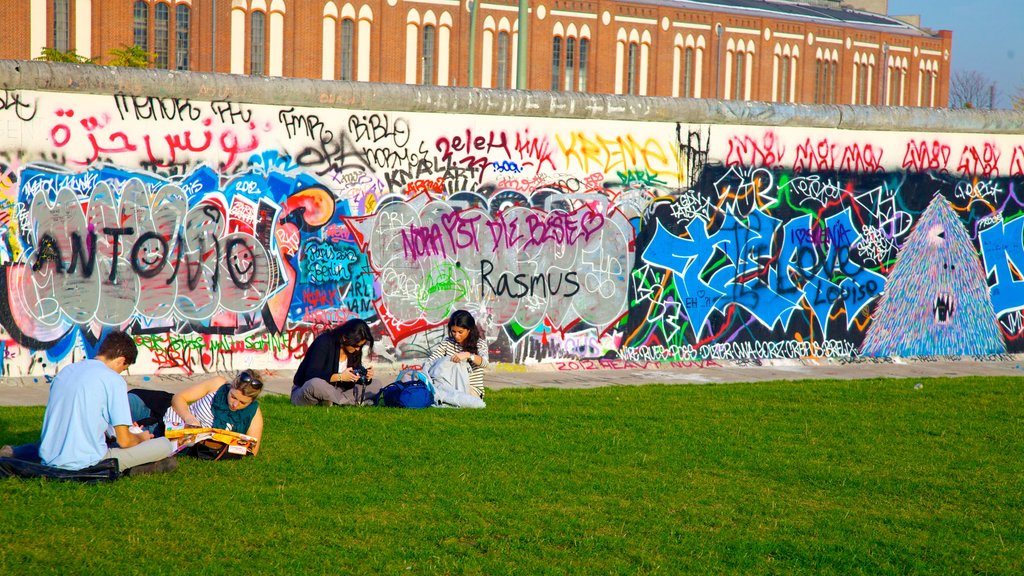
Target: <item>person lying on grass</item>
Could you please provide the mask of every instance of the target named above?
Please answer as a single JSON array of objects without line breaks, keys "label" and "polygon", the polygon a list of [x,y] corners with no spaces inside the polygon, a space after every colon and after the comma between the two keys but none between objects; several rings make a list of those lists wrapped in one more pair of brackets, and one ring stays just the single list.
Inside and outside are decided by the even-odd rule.
[{"label": "person lying on grass", "polygon": [[[130,475],[171,471],[177,467],[176,461],[171,455],[177,446],[166,438],[154,438],[150,432],[131,430],[133,424],[125,381],[121,374],[137,359],[137,348],[133,339],[124,332],[116,331],[108,334],[101,344],[95,359],[81,360],[60,370],[51,384],[39,443],[16,447],[3,446],[0,456],[11,456],[25,460],[40,460],[44,465],[74,471],[89,468],[106,459],[117,459],[119,470]],[[116,447],[108,447],[107,432],[112,428],[116,442]]]},{"label": "person lying on grass", "polygon": [[325,332],[314,339],[295,373],[291,395],[292,404],[298,406],[323,405],[353,405],[374,404],[383,385],[373,383],[374,372],[372,367],[362,367],[362,348],[368,345],[372,351],[373,337],[368,324],[360,319],[352,319],[337,327]]},{"label": "person lying on grass", "polygon": [[255,455],[258,451],[264,425],[263,418],[257,399],[264,387],[261,375],[255,370],[243,370],[230,383],[226,377],[218,376],[200,382],[176,394],[157,390],[134,389],[128,393],[134,420],[159,436],[163,436],[167,428],[216,428],[245,434],[258,439],[252,450]]}]

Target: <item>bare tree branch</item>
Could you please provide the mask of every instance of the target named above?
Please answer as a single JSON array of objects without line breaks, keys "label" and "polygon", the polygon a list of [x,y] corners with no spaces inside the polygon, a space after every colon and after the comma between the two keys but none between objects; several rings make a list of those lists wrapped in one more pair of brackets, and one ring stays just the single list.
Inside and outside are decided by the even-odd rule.
[{"label": "bare tree branch", "polygon": [[974,70],[958,71],[953,73],[950,83],[949,108],[991,108],[996,99],[995,85],[986,75]]}]

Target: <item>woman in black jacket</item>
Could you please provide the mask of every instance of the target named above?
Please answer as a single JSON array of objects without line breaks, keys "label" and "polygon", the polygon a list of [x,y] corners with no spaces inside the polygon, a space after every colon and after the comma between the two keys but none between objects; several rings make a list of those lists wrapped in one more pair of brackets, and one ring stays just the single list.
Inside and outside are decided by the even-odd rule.
[{"label": "woman in black jacket", "polygon": [[353,319],[318,336],[309,347],[294,376],[291,403],[298,406],[317,405],[346,405],[373,404],[382,386],[373,384],[373,367],[364,368],[362,362],[362,350],[367,344],[372,351],[373,339],[369,326],[362,319]]}]

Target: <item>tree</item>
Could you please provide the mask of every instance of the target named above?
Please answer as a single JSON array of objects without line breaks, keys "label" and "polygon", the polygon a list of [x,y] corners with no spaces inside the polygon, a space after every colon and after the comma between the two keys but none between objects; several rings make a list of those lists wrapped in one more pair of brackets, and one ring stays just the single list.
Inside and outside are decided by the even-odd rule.
[{"label": "tree", "polygon": [[107,54],[112,57],[108,65],[122,67],[145,68],[149,67],[152,62],[156,57],[155,53],[149,52],[138,46],[123,45],[119,48],[111,49]]},{"label": "tree", "polygon": [[983,74],[975,70],[959,71],[953,73],[950,83],[949,108],[991,108],[996,100],[995,83],[990,80]]},{"label": "tree", "polygon": [[1014,94],[1010,96],[1010,105],[1012,110],[1020,112],[1024,112],[1024,85],[1018,85]]},{"label": "tree", "polygon": [[75,48],[65,52],[49,47],[44,47],[40,56],[35,59],[52,62],[59,62],[81,64],[96,64],[96,58],[87,58],[81,55],[78,55]]}]

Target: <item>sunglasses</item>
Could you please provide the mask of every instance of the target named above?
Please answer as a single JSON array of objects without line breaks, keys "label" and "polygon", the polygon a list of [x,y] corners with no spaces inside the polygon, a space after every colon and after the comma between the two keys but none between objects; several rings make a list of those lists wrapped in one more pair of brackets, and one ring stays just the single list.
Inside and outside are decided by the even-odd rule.
[{"label": "sunglasses", "polygon": [[261,381],[248,371],[242,371],[238,376],[238,381],[242,384],[248,384],[257,389],[262,389],[264,383]]}]

